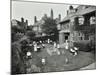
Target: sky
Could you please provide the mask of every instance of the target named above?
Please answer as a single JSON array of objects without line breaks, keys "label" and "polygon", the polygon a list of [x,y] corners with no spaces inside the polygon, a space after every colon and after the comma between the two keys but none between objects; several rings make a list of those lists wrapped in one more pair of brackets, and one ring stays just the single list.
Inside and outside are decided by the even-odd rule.
[{"label": "sky", "polygon": [[[27,18],[29,25],[33,25],[34,23],[34,16],[37,16],[37,20],[40,20],[43,15],[46,14],[49,16],[50,16],[51,9],[53,9],[54,18],[57,18],[60,13],[61,15],[61,19],[63,19],[67,14],[67,10],[68,10],[70,5],[66,4],[61,4],[47,3],[34,2],[24,1],[12,1],[12,9],[11,13],[12,11],[12,15],[11,19],[15,19],[20,21],[22,16],[26,21]],[[79,5],[71,5],[75,8]]]}]

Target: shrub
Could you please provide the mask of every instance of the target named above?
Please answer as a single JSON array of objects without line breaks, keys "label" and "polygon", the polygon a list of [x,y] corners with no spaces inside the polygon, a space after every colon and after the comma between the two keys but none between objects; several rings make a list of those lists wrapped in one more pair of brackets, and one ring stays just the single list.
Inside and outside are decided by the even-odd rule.
[{"label": "shrub", "polygon": [[11,65],[12,63],[11,68],[12,74],[14,74],[25,73],[25,70],[24,63],[23,59],[21,55],[21,50],[19,45],[17,44],[12,44],[12,46],[11,53],[12,51],[11,55],[12,53],[12,56]]},{"label": "shrub", "polygon": [[80,51],[91,51],[91,45],[90,47],[88,42],[87,44],[82,43],[78,43],[80,42],[76,43],[75,41],[74,46],[79,48]]}]

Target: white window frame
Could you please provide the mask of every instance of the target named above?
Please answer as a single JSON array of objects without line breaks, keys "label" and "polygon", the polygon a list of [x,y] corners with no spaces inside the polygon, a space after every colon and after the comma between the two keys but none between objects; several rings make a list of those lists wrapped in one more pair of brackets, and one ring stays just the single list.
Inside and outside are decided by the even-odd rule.
[{"label": "white window frame", "polygon": [[84,23],[84,17],[79,17],[78,20],[79,25],[83,25]]},{"label": "white window frame", "polygon": [[90,17],[90,25],[96,24],[96,18],[97,17],[94,16]]}]

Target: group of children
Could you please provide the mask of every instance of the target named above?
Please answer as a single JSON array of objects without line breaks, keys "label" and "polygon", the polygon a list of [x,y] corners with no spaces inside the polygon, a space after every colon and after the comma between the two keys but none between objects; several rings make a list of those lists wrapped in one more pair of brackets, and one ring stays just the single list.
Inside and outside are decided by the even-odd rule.
[{"label": "group of children", "polygon": [[[70,51],[71,54],[75,56],[78,54],[78,50],[79,50],[77,47],[69,48],[69,44],[68,40],[66,40],[66,44],[65,49]],[[37,44],[34,40],[33,42],[34,50],[36,52],[38,48]],[[53,44],[54,48],[55,48],[59,49],[60,47],[60,45],[55,42]],[[41,62],[44,66],[46,63],[46,59],[44,58],[43,59],[42,57]],[[33,55],[32,54],[31,52],[27,52],[27,56],[29,57]],[[50,39],[48,39],[48,43],[50,43]],[[67,62],[68,62],[68,59],[64,60]],[[39,42],[42,44],[42,41]],[[44,44],[43,45],[44,47]]]}]

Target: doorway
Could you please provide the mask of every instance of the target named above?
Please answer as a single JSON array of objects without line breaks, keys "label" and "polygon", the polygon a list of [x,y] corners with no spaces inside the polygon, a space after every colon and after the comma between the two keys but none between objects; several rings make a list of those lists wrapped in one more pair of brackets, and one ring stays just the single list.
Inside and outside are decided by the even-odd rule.
[{"label": "doorway", "polygon": [[70,33],[64,33],[65,37],[65,40],[68,40],[69,38]]}]

